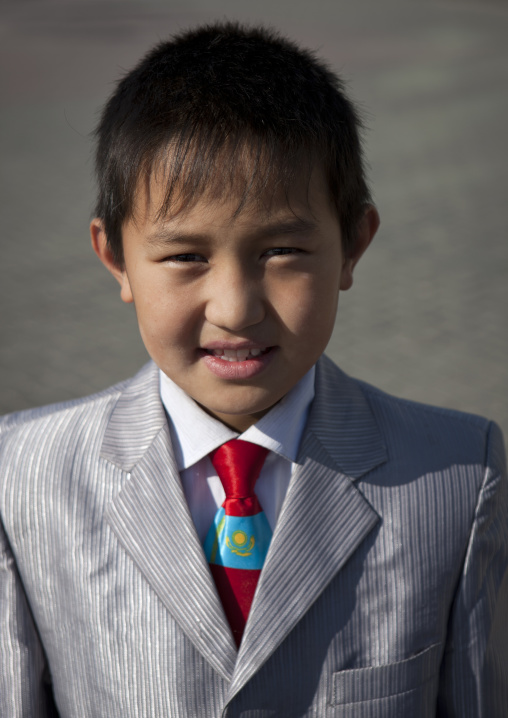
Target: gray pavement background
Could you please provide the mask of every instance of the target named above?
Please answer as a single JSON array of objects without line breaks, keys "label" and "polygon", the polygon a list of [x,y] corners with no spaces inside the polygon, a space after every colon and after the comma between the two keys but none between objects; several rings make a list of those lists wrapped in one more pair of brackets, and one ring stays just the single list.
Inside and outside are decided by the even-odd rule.
[{"label": "gray pavement background", "polygon": [[227,0],[146,1],[112,0],[2,0],[0,7],[0,173],[0,413],[80,396],[133,374],[146,358],[131,309],[122,304],[114,281],[97,262],[90,248],[87,229],[93,201],[90,133],[100,107],[116,81],[155,42],[180,29],[207,20],[225,18],[268,22],[318,51],[349,81],[351,94],[365,110],[369,128],[367,148],[375,197],[382,217],[382,229],[358,269],[353,291],[343,294],[329,354],[349,372],[401,396],[487,415],[499,422],[508,436],[508,244],[507,240],[508,6],[497,1],[331,0],[244,3]]}]

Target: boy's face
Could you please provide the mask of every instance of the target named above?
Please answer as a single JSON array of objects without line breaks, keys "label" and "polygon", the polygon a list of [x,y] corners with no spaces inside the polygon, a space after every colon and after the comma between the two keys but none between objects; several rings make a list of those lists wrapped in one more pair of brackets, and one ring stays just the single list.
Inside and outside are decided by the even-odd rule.
[{"label": "boy's face", "polygon": [[270,198],[269,202],[252,201],[235,217],[239,199],[235,196],[218,202],[204,197],[174,216],[156,218],[163,188],[153,179],[149,191],[139,193],[134,218],[123,226],[124,267],[114,266],[99,219],[92,222],[92,241],[99,256],[120,282],[123,301],[134,302],[143,342],[156,364],[180,387],[213,416],[242,432],[271,408],[302,378],[323,352],[333,331],[339,291],[351,287],[353,268],[370,241],[378,225],[376,209],[369,207],[360,228],[358,245],[351,257],[343,256],[340,227],[320,173],[314,171],[307,194],[306,187],[297,187],[287,201],[284,196]]}]

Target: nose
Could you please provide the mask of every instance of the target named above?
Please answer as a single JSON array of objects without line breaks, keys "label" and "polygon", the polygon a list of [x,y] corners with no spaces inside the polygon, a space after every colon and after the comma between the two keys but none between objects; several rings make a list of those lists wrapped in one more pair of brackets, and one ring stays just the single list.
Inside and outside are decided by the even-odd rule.
[{"label": "nose", "polygon": [[239,265],[230,264],[220,270],[212,271],[208,288],[208,295],[205,314],[207,322],[231,332],[239,332],[262,321],[265,315],[265,305],[261,278],[255,277]]}]

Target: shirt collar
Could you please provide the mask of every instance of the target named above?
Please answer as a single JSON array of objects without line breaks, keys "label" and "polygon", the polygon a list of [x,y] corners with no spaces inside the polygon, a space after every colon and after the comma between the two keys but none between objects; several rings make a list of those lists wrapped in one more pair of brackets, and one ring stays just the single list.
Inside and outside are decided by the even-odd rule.
[{"label": "shirt collar", "polygon": [[312,367],[292,389],[262,418],[243,433],[239,434],[205,412],[202,408],[165,374],[160,370],[160,391],[161,399],[168,416],[170,432],[179,471],[188,468],[225,442],[234,438],[240,438],[265,447],[290,461],[295,461],[307,418],[309,408],[314,396],[315,367]]}]

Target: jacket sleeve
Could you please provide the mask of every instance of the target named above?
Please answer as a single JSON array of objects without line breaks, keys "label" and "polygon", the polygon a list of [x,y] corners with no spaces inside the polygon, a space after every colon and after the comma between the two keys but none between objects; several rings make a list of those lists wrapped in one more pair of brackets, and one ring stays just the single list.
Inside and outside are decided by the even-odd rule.
[{"label": "jacket sleeve", "polygon": [[442,665],[438,703],[438,718],[506,718],[508,714],[508,484],[502,435],[496,424],[491,424],[488,436],[484,480],[478,496],[477,505],[462,573],[450,616],[448,637]]},{"label": "jacket sleeve", "polygon": [[48,675],[44,654],[36,628],[4,529],[0,522],[0,718],[58,718],[49,681],[45,680]]}]

